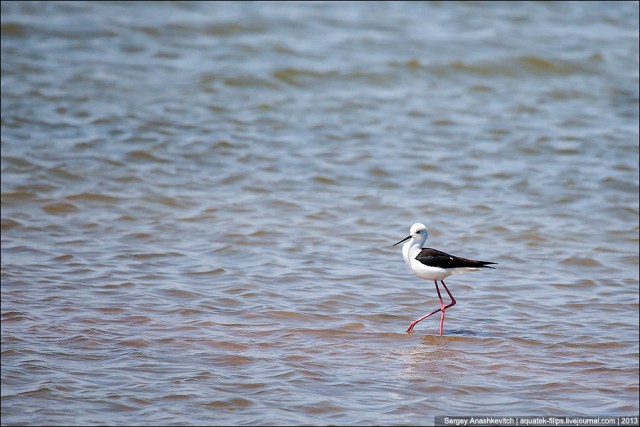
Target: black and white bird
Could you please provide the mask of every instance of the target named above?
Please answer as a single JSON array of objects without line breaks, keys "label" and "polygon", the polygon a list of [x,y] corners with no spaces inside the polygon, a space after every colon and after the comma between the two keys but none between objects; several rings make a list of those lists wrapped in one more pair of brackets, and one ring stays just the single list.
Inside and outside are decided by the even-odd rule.
[{"label": "black and white bird", "polygon": [[[479,261],[455,256],[435,249],[423,247],[429,236],[428,228],[423,223],[414,223],[410,229],[410,235],[393,245],[394,246],[406,241],[402,248],[404,260],[418,277],[434,281],[436,289],[440,302],[440,308],[412,322],[406,331],[411,334],[416,324],[437,312],[441,312],[440,325],[440,336],[444,335],[443,330],[445,310],[455,305],[456,301],[444,282],[444,279],[451,275],[464,273],[478,270],[482,268],[494,268],[489,265],[495,262]],[[452,302],[445,306],[438,284],[440,280]]]}]

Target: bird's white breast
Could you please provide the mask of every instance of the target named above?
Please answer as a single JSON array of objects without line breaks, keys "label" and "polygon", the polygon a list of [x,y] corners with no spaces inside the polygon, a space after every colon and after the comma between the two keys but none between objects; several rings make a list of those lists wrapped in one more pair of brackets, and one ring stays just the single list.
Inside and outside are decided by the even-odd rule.
[{"label": "bird's white breast", "polygon": [[418,277],[429,280],[443,280],[451,274],[450,270],[445,269],[440,267],[434,267],[423,264],[419,261],[412,257],[410,265],[411,268]]},{"label": "bird's white breast", "polygon": [[443,280],[451,274],[445,268],[427,266],[423,264],[415,259],[422,249],[422,242],[417,242],[411,241],[404,244],[403,247],[403,256],[405,261],[417,276],[429,280]]}]

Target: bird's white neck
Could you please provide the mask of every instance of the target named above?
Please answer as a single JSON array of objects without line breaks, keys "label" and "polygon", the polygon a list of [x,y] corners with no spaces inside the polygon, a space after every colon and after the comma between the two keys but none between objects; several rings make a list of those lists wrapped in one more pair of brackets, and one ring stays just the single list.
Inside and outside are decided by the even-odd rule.
[{"label": "bird's white neck", "polygon": [[402,250],[403,256],[406,263],[410,266],[410,260],[415,258],[422,249],[423,244],[425,243],[426,239],[422,239],[418,240],[413,238],[404,243]]}]

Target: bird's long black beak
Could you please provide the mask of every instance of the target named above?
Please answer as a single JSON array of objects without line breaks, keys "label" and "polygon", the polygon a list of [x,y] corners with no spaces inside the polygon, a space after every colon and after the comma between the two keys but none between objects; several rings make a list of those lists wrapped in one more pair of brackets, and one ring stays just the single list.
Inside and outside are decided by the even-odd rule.
[{"label": "bird's long black beak", "polygon": [[395,246],[399,244],[404,242],[412,237],[411,235],[410,235],[405,238],[394,244],[393,246]]}]

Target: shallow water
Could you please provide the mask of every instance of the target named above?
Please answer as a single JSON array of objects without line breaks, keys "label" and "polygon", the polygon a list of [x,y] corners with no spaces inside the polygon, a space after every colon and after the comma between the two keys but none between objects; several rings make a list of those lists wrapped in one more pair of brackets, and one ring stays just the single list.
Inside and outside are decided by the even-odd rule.
[{"label": "shallow water", "polygon": [[[194,424],[429,425],[435,415],[638,415],[639,166],[638,161],[638,3],[472,2],[394,3],[132,3],[2,2],[2,424]],[[395,244],[417,220],[430,226],[429,246],[466,257],[498,262],[497,269],[452,277],[446,282],[459,303],[447,312],[444,337],[438,337],[438,318],[422,321],[411,336],[403,333],[410,322],[439,306],[433,285],[412,275]]]}]

